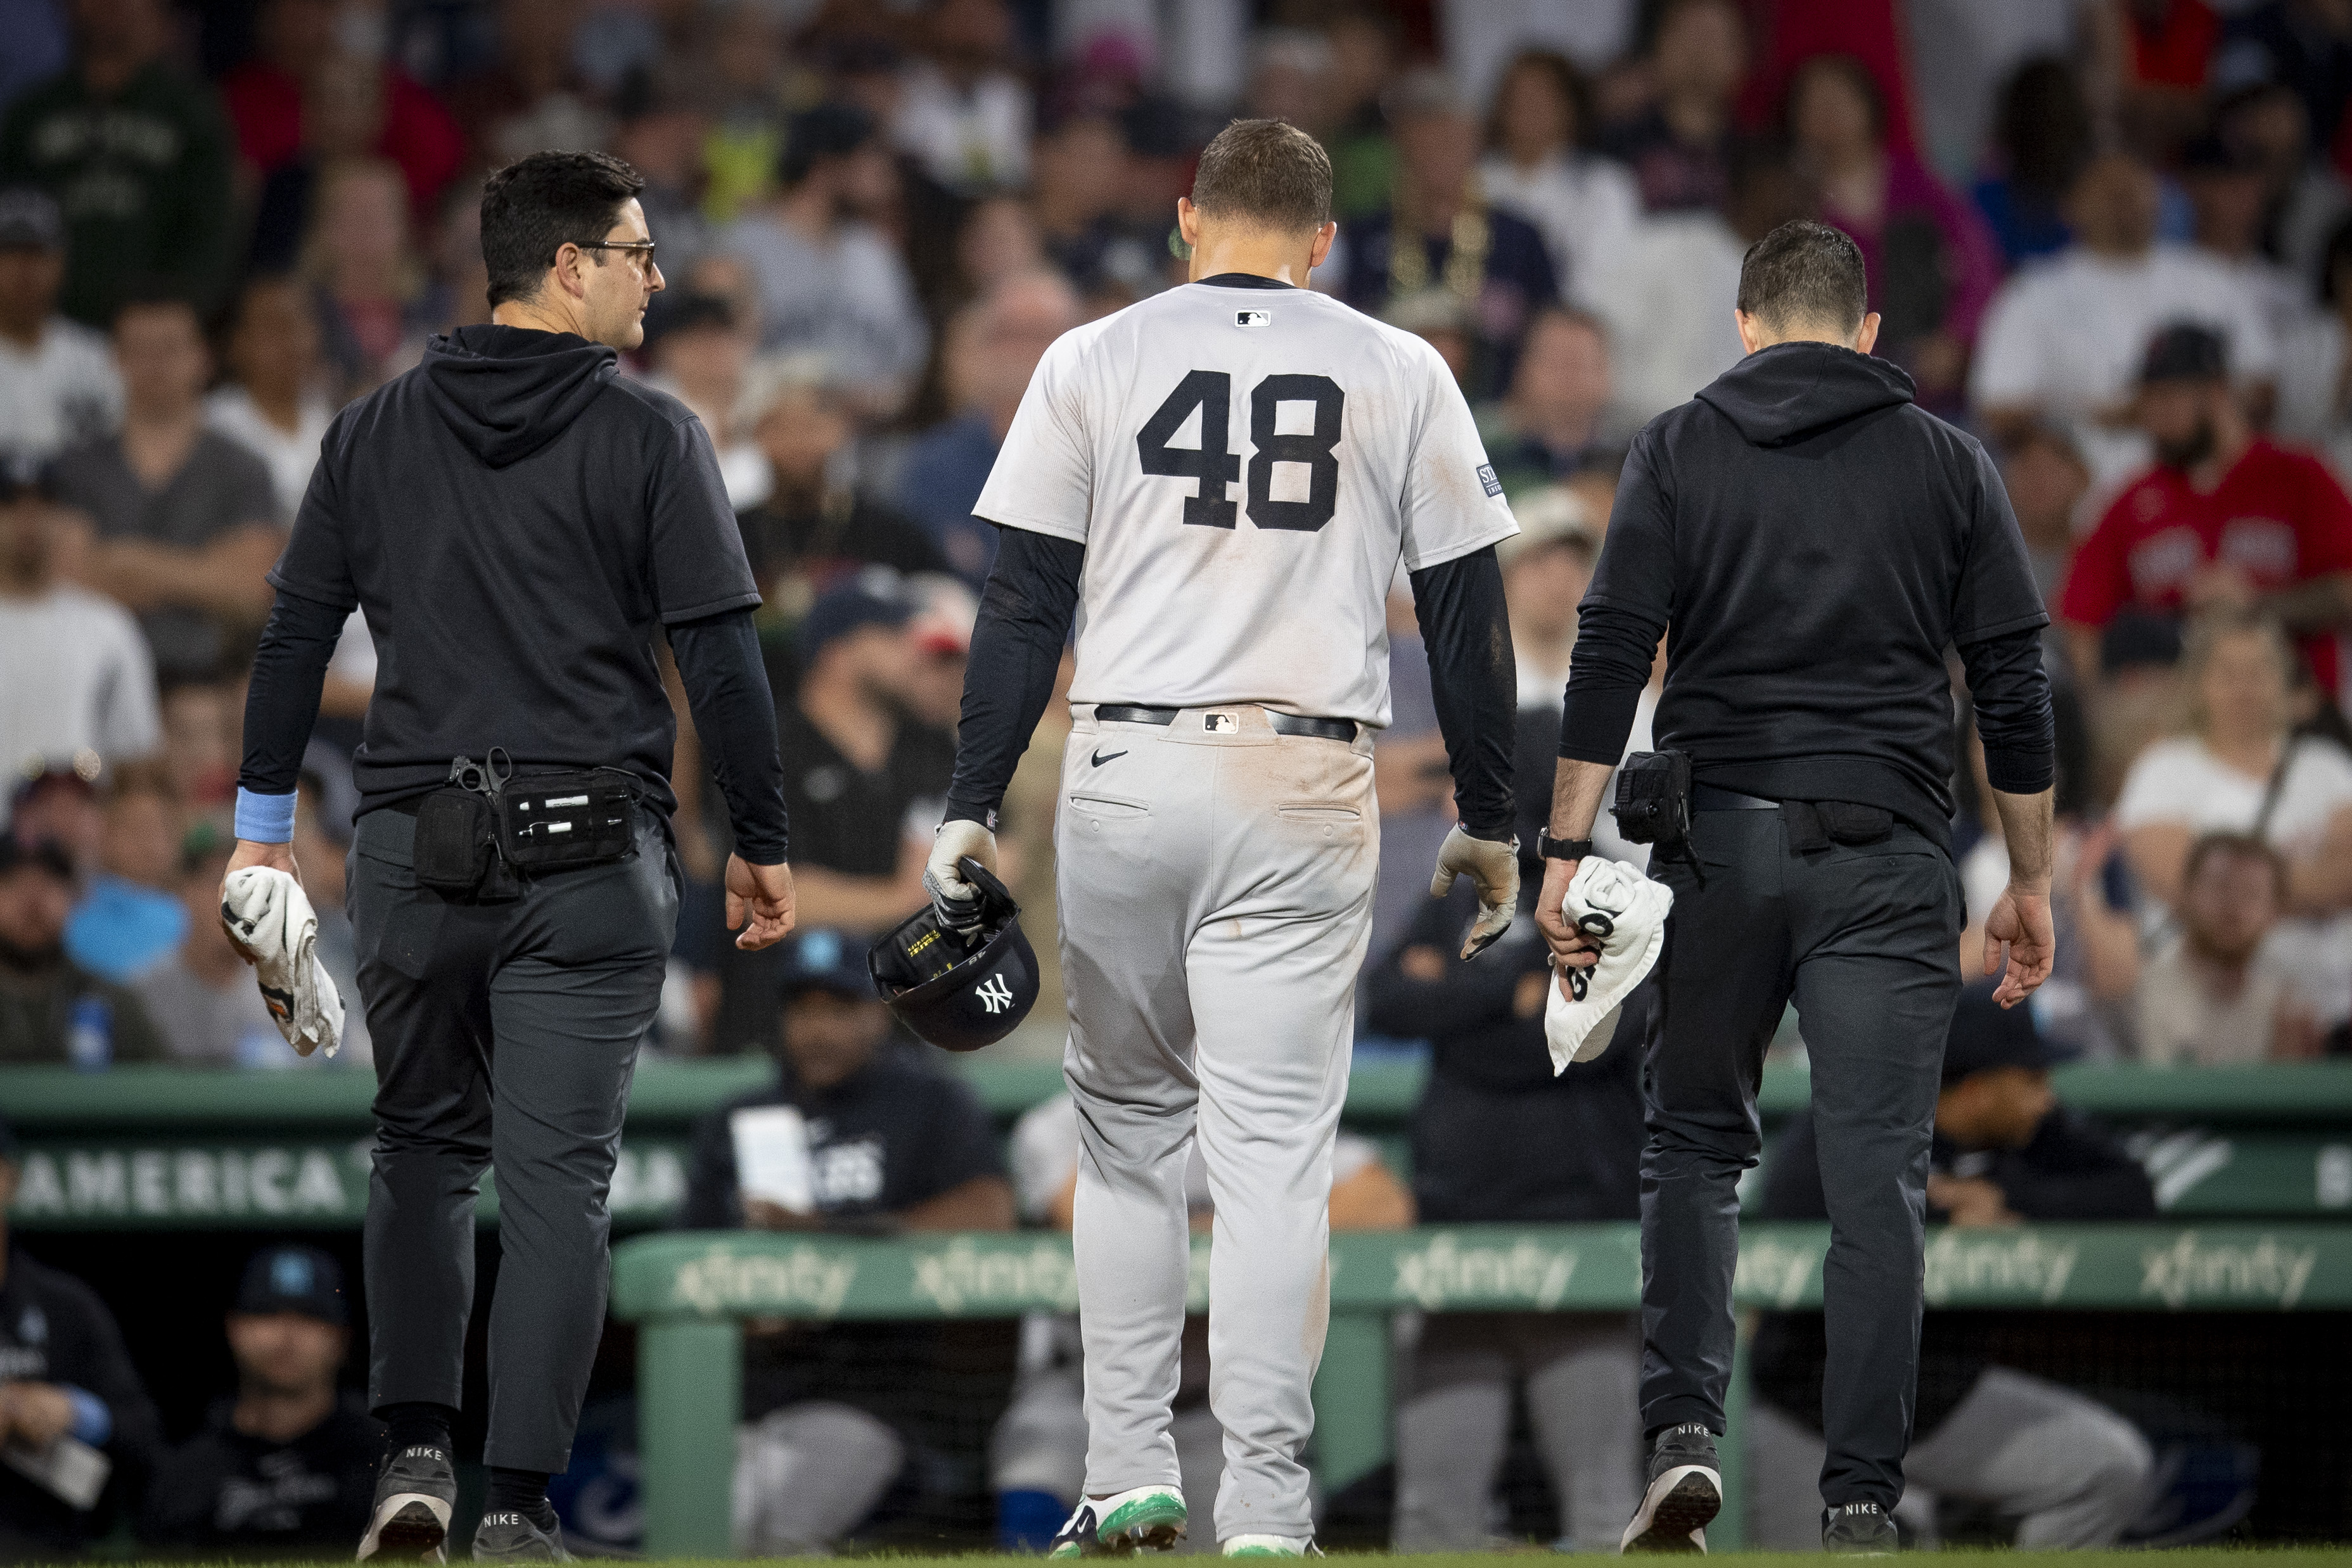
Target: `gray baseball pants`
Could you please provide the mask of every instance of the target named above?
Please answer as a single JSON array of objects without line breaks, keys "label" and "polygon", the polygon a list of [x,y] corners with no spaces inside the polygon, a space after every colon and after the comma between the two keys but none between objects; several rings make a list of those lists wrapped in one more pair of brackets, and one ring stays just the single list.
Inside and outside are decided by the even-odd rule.
[{"label": "gray baseball pants", "polygon": [[609,1191],[638,1046],[656,1011],[681,886],[666,829],[645,812],[632,859],[537,878],[512,902],[454,901],[418,885],[412,865],[415,820],[389,808],[364,814],[357,823],[348,880],[362,992],[374,1047],[376,1134],[364,1237],[364,1276],[371,1315],[371,1402],[460,1405],[464,1349],[474,1291],[474,1203],[486,1167],[497,1174],[501,1260],[488,1336],[490,1403],[484,1460],[491,1466],[562,1472],[603,1329],[609,1272]]},{"label": "gray baseball pants", "polygon": [[1276,734],[1261,708],[1186,709],[1169,726],[1099,722],[1082,706],[1066,756],[1056,826],[1061,942],[1072,1025],[1065,1066],[1082,1128],[1075,1221],[1089,1438],[1085,1490],[1092,1496],[1182,1480],[1171,1410],[1178,1386],[1189,1256],[1183,1176],[1189,1139],[1199,1137],[1214,1205],[1210,1297],[1211,1406],[1225,1434],[1214,1523],[1218,1541],[1247,1533],[1311,1536],[1309,1478],[1300,1456],[1314,1424],[1310,1393],[1328,1321],[1328,1215],[1333,1141],[1349,1074],[1355,983],[1368,942],[1379,840],[1369,733],[1350,742]]}]

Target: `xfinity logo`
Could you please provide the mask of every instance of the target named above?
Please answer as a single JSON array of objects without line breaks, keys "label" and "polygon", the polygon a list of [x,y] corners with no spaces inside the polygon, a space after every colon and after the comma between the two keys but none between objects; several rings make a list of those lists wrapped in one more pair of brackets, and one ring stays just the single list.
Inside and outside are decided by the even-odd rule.
[{"label": "xfinity logo", "polygon": [[976,994],[988,1014],[994,1015],[1009,1008],[1014,999],[1001,972],[992,975],[988,981],[978,988]]}]

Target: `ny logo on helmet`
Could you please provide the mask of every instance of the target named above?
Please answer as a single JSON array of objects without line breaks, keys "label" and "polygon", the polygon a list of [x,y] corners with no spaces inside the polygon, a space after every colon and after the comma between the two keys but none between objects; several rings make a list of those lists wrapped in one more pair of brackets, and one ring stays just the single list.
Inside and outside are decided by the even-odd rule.
[{"label": "ny logo on helmet", "polygon": [[1012,1005],[1013,998],[1001,972],[992,975],[988,981],[977,988],[976,995],[988,1013],[992,1015],[1001,1012]]}]

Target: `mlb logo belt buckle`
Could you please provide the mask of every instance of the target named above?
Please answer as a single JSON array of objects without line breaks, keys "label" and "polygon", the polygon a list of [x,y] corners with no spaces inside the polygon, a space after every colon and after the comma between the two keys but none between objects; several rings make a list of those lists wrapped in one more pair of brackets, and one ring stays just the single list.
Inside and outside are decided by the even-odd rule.
[{"label": "mlb logo belt buckle", "polygon": [[1203,726],[1205,732],[1214,734],[1238,733],[1241,727],[1238,716],[1230,712],[1213,711],[1204,714]]}]

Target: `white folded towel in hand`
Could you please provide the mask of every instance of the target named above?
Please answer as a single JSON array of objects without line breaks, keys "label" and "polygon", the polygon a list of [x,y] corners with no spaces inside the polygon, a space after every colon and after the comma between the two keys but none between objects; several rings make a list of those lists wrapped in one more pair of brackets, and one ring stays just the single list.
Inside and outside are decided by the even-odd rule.
[{"label": "white folded towel in hand", "polygon": [[1563,912],[1567,925],[1601,939],[1601,956],[1591,967],[1568,970],[1575,998],[1564,994],[1557,974],[1549,988],[1544,1032],[1557,1075],[1572,1062],[1591,1060],[1603,1052],[1612,1038],[1623,1000],[1650,973],[1662,951],[1666,920],[1674,899],[1670,889],[1631,866],[1596,856],[1584,857],[1566,894]]},{"label": "white folded towel in hand", "polygon": [[255,959],[257,984],[280,1033],[300,1056],[308,1057],[322,1046],[330,1058],[339,1050],[344,1021],[344,1007],[336,986],[316,956],[317,915],[303,889],[290,873],[258,866],[237,870],[226,880],[222,915],[238,942]]}]

